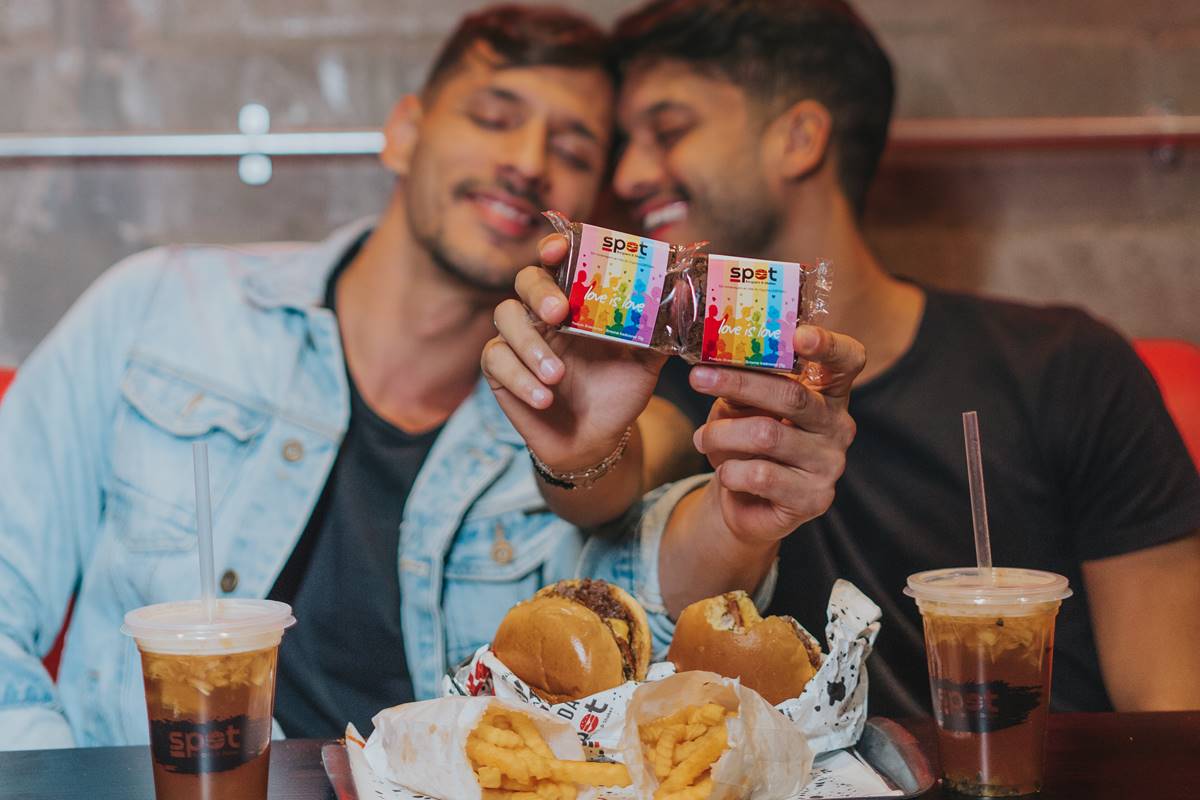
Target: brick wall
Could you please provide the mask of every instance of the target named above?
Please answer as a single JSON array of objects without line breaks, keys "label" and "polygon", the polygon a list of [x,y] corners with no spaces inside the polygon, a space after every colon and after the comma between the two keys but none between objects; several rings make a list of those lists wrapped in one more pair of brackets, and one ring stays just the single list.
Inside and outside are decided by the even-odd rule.
[{"label": "brick wall", "polygon": [[[377,127],[396,98],[418,84],[431,54],[461,13],[482,3],[451,0],[11,0],[0,3],[0,132],[233,130],[238,107],[253,100],[271,108],[274,130],[328,127]],[[1200,317],[1192,308],[1200,296],[1200,171],[1195,150],[1164,166],[1136,150],[895,154],[889,157],[873,198],[868,223],[871,240],[893,270],[935,283],[1032,299],[1082,303],[1134,336],[1177,336],[1200,342]],[[232,162],[0,162],[0,363],[23,358],[95,276],[118,258],[149,246],[171,241],[233,241],[318,237],[330,227],[379,208],[391,183],[370,157],[333,160],[277,159],[273,181],[258,189],[241,185]],[[858,5],[879,29],[901,73],[900,114],[910,116],[1139,114],[1168,102],[1178,112],[1200,115],[1200,3],[1181,0],[861,0]],[[609,21],[632,1],[575,0],[567,4]]]}]

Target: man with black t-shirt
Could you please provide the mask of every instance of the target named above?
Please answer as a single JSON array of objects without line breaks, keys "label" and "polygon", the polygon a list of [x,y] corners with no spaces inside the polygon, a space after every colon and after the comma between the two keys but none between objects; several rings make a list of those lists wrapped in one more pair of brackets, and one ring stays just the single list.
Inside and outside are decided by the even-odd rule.
[{"label": "man with black t-shirt", "polygon": [[[842,0],[657,0],[619,20],[615,33],[622,73],[617,122],[626,140],[613,183],[649,236],[679,243],[710,239],[712,252],[785,261],[829,258],[835,267],[829,326],[864,343],[870,356],[850,399],[857,430],[830,510],[783,539],[751,543],[779,561],[771,612],[791,614],[819,633],[832,582],[847,577],[881,605],[884,619],[869,671],[871,710],[890,715],[929,714],[930,702],[921,624],[915,603],[901,593],[911,572],[975,563],[960,413],[979,410],[995,564],[1054,570],[1069,577],[1075,593],[1059,615],[1052,707],[1061,710],[1200,708],[1200,481],[1147,370],[1120,336],[1077,309],[1039,309],[940,291],[891,276],[866,245],[858,224],[886,139],[893,101],[892,65],[868,28]],[[716,468],[716,477],[681,499],[670,521],[681,529],[714,515],[714,486],[750,471],[764,487],[786,479],[778,457],[810,448],[807,426],[783,425],[774,407],[710,399],[736,396],[775,377],[685,364],[673,358],[664,369],[659,389],[700,426],[693,441]],[[528,306],[538,310],[557,289],[528,271],[516,286]],[[500,331],[520,358],[529,349],[527,333],[516,322]],[[496,368],[494,384],[532,379],[518,371]],[[555,261],[559,244],[543,243],[543,260]],[[578,511],[560,502],[559,513],[572,519]],[[579,419],[573,430],[595,429]]]}]

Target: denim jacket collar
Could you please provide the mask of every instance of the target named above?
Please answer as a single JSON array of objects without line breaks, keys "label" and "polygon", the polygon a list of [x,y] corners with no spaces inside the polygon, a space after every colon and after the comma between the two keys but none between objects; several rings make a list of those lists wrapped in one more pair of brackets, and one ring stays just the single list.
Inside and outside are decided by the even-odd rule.
[{"label": "denim jacket collar", "polygon": [[[276,268],[254,272],[247,276],[243,284],[248,298],[256,305],[265,309],[290,309],[306,313],[322,305],[330,273],[349,247],[377,223],[377,217],[367,217],[348,224],[337,230],[317,246],[283,262]],[[524,447],[523,440],[499,407],[482,377],[464,405],[476,412],[489,437],[514,447]]]},{"label": "denim jacket collar", "polygon": [[377,224],[377,217],[368,217],[357,220],[338,229],[316,247],[308,248],[284,260],[275,268],[253,272],[245,278],[243,285],[247,298],[262,309],[290,309],[306,313],[312,309],[322,306],[330,273],[353,243]]}]

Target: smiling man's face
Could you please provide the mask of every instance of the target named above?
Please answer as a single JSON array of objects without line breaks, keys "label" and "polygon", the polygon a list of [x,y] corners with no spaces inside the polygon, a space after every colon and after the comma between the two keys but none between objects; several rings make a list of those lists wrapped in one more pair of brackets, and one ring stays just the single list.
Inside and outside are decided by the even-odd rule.
[{"label": "smiling man's face", "polygon": [[618,163],[614,178],[615,191],[630,207],[646,235],[679,244],[708,239],[716,252],[754,255],[771,243],[779,224],[779,212],[772,203],[762,169],[760,150],[764,125],[760,112],[744,91],[732,82],[700,72],[680,61],[665,60],[634,66],[622,87],[618,104],[618,122],[628,141]]},{"label": "smiling man's face", "polygon": [[552,207],[577,220],[588,216],[603,178],[611,140],[613,89],[610,79],[601,69],[546,66],[500,68],[482,54],[473,54],[429,93],[420,122],[405,188],[408,219],[414,235],[442,268],[473,286],[491,291],[510,290],[516,271],[536,257],[536,241],[548,231],[539,212]]}]

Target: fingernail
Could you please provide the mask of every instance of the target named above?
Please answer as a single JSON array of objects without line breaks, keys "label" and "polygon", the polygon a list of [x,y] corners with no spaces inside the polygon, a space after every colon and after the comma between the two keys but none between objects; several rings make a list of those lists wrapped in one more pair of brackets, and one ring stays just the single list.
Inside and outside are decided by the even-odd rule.
[{"label": "fingernail", "polygon": [[818,330],[812,326],[802,326],[798,331],[798,346],[805,351],[811,351],[818,347],[820,342],[820,335]]},{"label": "fingernail", "polygon": [[549,404],[551,400],[551,393],[544,388],[538,387],[532,391],[532,398],[535,404],[539,406],[545,406]]},{"label": "fingernail", "polygon": [[539,372],[544,377],[550,379],[556,376],[558,368],[558,360],[549,356],[541,356],[539,363]]},{"label": "fingernail", "polygon": [[719,375],[716,370],[708,367],[697,367],[692,370],[691,377],[693,384],[701,388],[712,388],[716,386],[718,381]]},{"label": "fingernail", "polygon": [[559,310],[561,302],[557,297],[548,297],[542,301],[540,306],[542,318],[551,317]]},{"label": "fingernail", "polygon": [[697,451],[703,454],[704,450],[702,444],[703,438],[702,436],[703,426],[694,432],[693,441],[694,446]]}]

